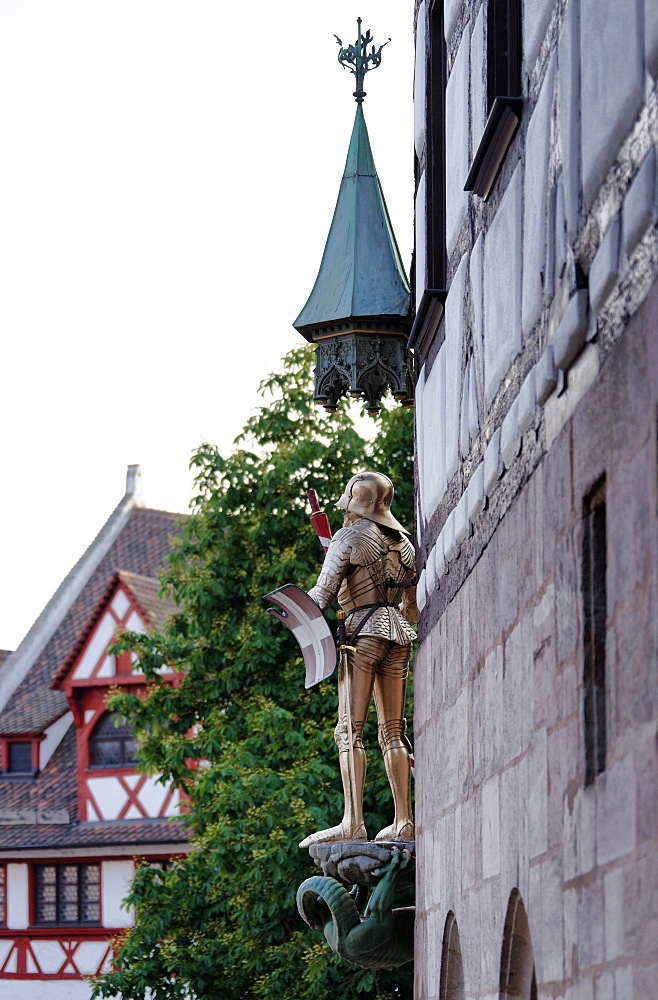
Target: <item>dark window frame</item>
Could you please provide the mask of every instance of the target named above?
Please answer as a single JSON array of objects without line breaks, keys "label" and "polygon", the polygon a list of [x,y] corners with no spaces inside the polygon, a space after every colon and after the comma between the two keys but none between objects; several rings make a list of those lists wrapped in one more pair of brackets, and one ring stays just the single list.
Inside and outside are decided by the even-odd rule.
[{"label": "dark window frame", "polygon": [[585,783],[589,786],[606,767],[607,745],[606,682],[605,672],[607,615],[606,571],[607,567],[606,486],[606,480],[604,475],[583,500],[582,578],[583,620],[583,715],[585,750]]},{"label": "dark window frame", "polygon": [[[70,862],[35,864],[34,869],[34,926],[101,926],[101,865],[97,862],[71,863]],[[55,900],[45,900],[45,889],[53,884],[55,889]],[[40,916],[46,907],[54,908],[53,918],[47,918]],[[75,879],[67,878],[67,869],[76,869]],[[54,879],[46,881],[46,870],[54,870]],[[84,916],[85,908],[91,908],[95,913],[94,917]],[[66,910],[75,908],[75,916],[66,916]],[[65,898],[73,895],[71,889],[75,889],[75,898]],[[96,895],[96,899],[89,898],[90,895]],[[97,892],[88,892],[95,888]],[[94,878],[86,877],[93,874]]]},{"label": "dark window frame", "polygon": [[5,864],[0,864],[0,927],[7,927],[7,870]]},{"label": "dark window frame", "polygon": [[428,288],[445,290],[447,277],[446,229],[446,161],[445,106],[447,79],[447,52],[444,31],[443,0],[434,0],[429,13],[429,42],[427,71],[426,152],[426,245]]},{"label": "dark window frame", "polygon": [[[109,712],[105,712],[100,717],[89,736],[88,745],[88,766],[90,770],[134,769],[136,761],[135,756],[136,745],[132,725],[124,720],[123,724],[115,726],[116,716]],[[100,760],[101,752],[114,744],[118,750],[114,758]]]},{"label": "dark window frame", "polygon": [[[18,780],[33,779],[38,772],[39,752],[39,745],[40,739],[33,734],[24,736],[20,734],[0,735],[0,777],[4,780]],[[17,745],[29,747],[30,765],[26,768],[16,769],[12,768],[11,755],[11,747]]]},{"label": "dark window frame", "polygon": [[520,98],[522,94],[522,0],[487,0],[487,114],[491,113],[496,98]]},{"label": "dark window frame", "polygon": [[486,199],[489,195],[508,149],[520,124],[523,103],[522,92],[522,0],[487,0],[487,105],[488,117],[482,137],[474,156],[464,189]]},{"label": "dark window frame", "polygon": [[[32,745],[32,741],[18,740],[7,740],[7,773],[14,774],[31,774],[34,770],[32,762],[33,752]],[[16,755],[17,749],[23,752]],[[27,757],[27,761],[20,759]],[[24,764],[27,766],[20,766]]]},{"label": "dark window frame", "polygon": [[415,221],[425,228],[426,271],[421,298],[415,302],[415,317],[407,345],[417,350],[422,360],[428,357],[443,311],[446,295],[448,265],[446,239],[446,168],[445,101],[447,78],[447,50],[444,32],[444,0],[433,0],[429,10],[426,88],[426,115],[425,170],[426,192],[425,219]]}]

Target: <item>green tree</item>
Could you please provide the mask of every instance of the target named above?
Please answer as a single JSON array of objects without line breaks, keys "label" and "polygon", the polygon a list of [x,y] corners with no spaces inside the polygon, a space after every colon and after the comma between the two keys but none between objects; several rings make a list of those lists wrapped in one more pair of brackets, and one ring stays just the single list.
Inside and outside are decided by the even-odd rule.
[{"label": "green tree", "polygon": [[[136,649],[148,681],[148,697],[116,693],[112,707],[133,721],[141,734],[143,767],[162,772],[164,781],[175,781],[189,796],[194,851],[166,873],[144,866],[137,871],[129,901],[136,909],[135,924],[121,940],[114,972],[96,983],[93,997],[219,1000],[323,1000],[346,997],[411,997],[411,966],[375,975],[341,962],[297,914],[294,895],[300,882],[317,871],[296,843],[309,832],[338,821],[341,800],[333,731],[337,707],[335,678],[305,692],[299,649],[286,629],[266,614],[261,595],[290,580],[307,589],[314,581],[323,554],[307,519],[305,490],[313,487],[326,503],[339,496],[347,479],[364,465],[392,473],[400,485],[396,514],[405,522],[412,521],[412,426],[410,413],[397,409],[382,412],[373,446],[361,439],[345,409],[328,418],[312,404],[310,369],[313,352],[303,347],[287,355],[282,373],[267,378],[260,389],[274,398],[249,420],[229,458],[207,444],[193,456],[198,494],[162,582],[181,609],[162,634],[123,636],[122,649]],[[373,751],[367,791],[370,830],[389,823],[390,797],[379,753]],[[166,664],[181,671],[179,687],[163,684],[157,671]],[[341,519],[331,515],[334,531]]]}]

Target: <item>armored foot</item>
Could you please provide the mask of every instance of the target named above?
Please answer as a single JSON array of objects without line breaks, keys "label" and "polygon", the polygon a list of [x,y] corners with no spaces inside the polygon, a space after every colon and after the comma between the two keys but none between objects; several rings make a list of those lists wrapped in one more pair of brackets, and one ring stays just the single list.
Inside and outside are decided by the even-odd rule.
[{"label": "armored foot", "polygon": [[408,842],[414,840],[414,826],[412,821],[405,820],[398,823],[394,823],[381,830],[375,837],[375,841],[403,841]]},{"label": "armored foot", "polygon": [[348,825],[342,823],[337,826],[313,833],[300,842],[299,848],[307,848],[314,844],[344,841],[363,840],[367,840],[367,834],[364,824],[359,825],[352,830]]}]

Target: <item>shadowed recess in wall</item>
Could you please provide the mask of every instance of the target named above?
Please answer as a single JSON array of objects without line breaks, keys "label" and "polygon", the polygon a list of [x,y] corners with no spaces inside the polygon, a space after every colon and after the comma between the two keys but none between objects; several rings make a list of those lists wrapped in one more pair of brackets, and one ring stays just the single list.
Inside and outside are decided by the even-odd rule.
[{"label": "shadowed recess in wall", "polygon": [[458,928],[454,913],[450,911],[447,917],[443,937],[441,968],[440,993],[440,1000],[464,1000],[464,980],[462,956]]},{"label": "shadowed recess in wall", "polygon": [[500,987],[500,1000],[537,1000],[537,992],[533,953],[529,925],[525,908],[519,891],[515,888],[510,896],[505,923],[501,960]]}]

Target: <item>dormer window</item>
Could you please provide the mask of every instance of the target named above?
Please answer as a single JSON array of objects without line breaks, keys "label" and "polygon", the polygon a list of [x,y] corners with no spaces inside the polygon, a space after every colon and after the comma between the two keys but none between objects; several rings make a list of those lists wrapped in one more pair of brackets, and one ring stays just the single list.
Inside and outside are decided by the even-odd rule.
[{"label": "dormer window", "polygon": [[32,772],[32,747],[31,742],[16,742],[12,741],[8,743],[8,764],[7,769],[9,773],[15,773],[28,774]]},{"label": "dormer window", "polygon": [[0,738],[0,765],[4,776],[29,777],[34,776],[38,769],[39,750],[38,745],[38,737],[32,736],[5,736]]},{"label": "dormer window", "polygon": [[136,744],[134,737],[132,724],[107,712],[101,716],[89,739],[89,767],[97,769],[126,768],[134,766],[135,761]]}]

